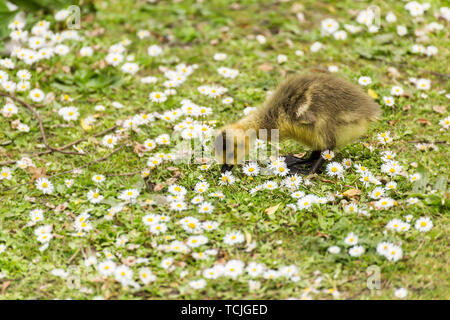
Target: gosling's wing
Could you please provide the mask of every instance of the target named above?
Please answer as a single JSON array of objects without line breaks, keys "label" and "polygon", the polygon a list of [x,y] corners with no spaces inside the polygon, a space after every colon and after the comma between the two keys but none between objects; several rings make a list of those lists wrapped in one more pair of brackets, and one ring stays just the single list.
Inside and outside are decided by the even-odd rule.
[{"label": "gosling's wing", "polygon": [[311,83],[304,92],[299,92],[291,109],[295,112],[291,115],[295,121],[302,124],[314,124],[317,120],[318,115],[316,111],[313,107],[314,99],[313,94],[316,88],[319,84],[315,83]]},{"label": "gosling's wing", "polygon": [[295,122],[305,124],[313,124],[316,120],[316,115],[314,111],[311,107],[313,102],[313,90],[318,85],[315,81],[314,77],[307,76],[299,77],[298,76],[289,78],[284,82],[280,86],[273,95],[270,105],[274,106],[278,110],[288,119]]}]

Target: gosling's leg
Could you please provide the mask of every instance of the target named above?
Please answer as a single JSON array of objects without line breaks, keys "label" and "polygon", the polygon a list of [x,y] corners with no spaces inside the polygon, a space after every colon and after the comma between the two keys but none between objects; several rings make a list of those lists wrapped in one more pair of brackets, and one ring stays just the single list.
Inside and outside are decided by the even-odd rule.
[{"label": "gosling's leg", "polygon": [[310,173],[317,173],[321,172],[321,168],[325,160],[320,156],[313,165],[311,169]]}]

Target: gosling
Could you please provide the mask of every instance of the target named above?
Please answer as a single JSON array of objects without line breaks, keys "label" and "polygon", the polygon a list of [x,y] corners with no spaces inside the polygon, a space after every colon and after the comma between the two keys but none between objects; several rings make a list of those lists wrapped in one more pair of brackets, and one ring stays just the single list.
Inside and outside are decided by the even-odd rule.
[{"label": "gosling", "polygon": [[263,105],[238,121],[223,127],[215,140],[215,154],[218,162],[223,164],[222,172],[230,170],[234,164],[242,163],[249,153],[250,146],[259,136],[259,129],[267,129],[269,138],[272,129],[278,129],[279,139],[292,139],[312,150],[310,156],[305,159],[289,155],[284,158],[288,168],[293,172],[306,174],[319,172],[324,162],[321,153],[325,150],[336,150],[352,142],[364,134],[370,123],[377,120],[381,112],[380,106],[359,87],[334,75],[321,73],[321,74],[298,75],[287,78],[266,101]]}]

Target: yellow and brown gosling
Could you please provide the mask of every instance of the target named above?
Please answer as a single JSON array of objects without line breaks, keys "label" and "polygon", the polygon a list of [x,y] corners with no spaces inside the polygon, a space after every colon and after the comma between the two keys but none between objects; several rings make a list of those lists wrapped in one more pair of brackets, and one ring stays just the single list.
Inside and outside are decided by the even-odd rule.
[{"label": "yellow and brown gosling", "polygon": [[[252,142],[258,137],[259,129],[267,129],[268,133],[273,129],[278,129],[279,139],[292,139],[313,150],[308,159],[301,159],[291,156],[286,157],[286,163],[293,172],[312,173],[318,172],[323,164],[324,160],[321,156],[321,151],[338,149],[352,142],[364,134],[370,123],[378,119],[381,110],[378,104],[359,87],[339,77],[329,74],[321,74],[298,75],[287,78],[266,101],[263,105],[241,119],[222,128],[215,141],[215,151],[218,162],[223,163],[222,172],[231,169],[234,164],[241,163],[248,153]],[[256,135],[245,133],[254,130]],[[306,165],[311,170],[303,170]]]}]

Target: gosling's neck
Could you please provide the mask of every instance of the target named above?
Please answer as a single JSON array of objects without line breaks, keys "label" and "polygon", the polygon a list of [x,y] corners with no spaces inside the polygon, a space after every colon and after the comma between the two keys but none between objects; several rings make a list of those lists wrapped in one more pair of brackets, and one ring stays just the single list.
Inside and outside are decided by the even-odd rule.
[{"label": "gosling's neck", "polygon": [[[270,112],[271,104],[266,102],[264,105],[259,107],[248,114],[239,120],[226,126],[224,129],[241,130],[245,132],[250,132],[254,131],[256,133],[251,135],[250,139],[254,139],[256,138],[266,140],[272,139],[272,134],[271,130],[278,129],[278,117],[271,116]],[[276,135],[278,139],[278,132]]]},{"label": "gosling's neck", "polygon": [[250,113],[239,120],[230,125],[231,129],[243,130],[244,132],[248,130],[255,130],[257,133],[261,127],[261,118],[258,111],[254,110],[256,111],[250,112]]}]

